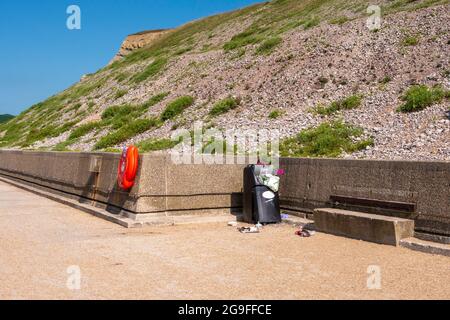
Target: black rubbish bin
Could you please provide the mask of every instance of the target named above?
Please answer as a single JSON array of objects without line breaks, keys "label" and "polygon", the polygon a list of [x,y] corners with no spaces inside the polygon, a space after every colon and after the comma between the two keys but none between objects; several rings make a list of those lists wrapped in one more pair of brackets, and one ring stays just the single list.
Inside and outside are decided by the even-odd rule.
[{"label": "black rubbish bin", "polygon": [[256,165],[249,165],[244,169],[243,180],[244,184],[243,205],[243,221],[249,223],[256,223],[258,222],[262,224],[277,223],[281,221],[279,198],[278,192],[274,192],[268,187],[260,182],[258,175],[255,171]]}]

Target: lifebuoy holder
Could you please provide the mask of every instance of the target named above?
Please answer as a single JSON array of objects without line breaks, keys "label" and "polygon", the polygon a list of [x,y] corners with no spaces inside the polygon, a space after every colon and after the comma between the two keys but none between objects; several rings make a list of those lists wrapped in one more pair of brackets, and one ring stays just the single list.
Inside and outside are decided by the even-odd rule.
[{"label": "lifebuoy holder", "polygon": [[118,172],[117,179],[119,187],[125,190],[129,190],[134,184],[138,166],[139,155],[138,154],[138,149],[134,146],[130,146],[128,147],[124,147],[123,149],[118,168]]}]

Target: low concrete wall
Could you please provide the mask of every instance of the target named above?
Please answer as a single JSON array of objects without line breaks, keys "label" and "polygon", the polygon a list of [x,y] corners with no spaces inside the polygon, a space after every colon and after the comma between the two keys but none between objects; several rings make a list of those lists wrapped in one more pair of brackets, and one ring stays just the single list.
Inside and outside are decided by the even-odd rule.
[{"label": "low concrete wall", "polygon": [[[141,155],[135,186],[128,192],[118,190],[116,182],[117,167],[119,160],[119,154],[100,153],[72,153],[16,151],[0,150],[0,174],[10,176],[65,192],[81,199],[93,199],[97,201],[97,205],[106,207],[111,213],[122,208],[133,214],[173,215],[189,211],[193,213],[234,208],[240,208],[242,204],[242,174],[244,165],[173,165],[169,154],[161,152]],[[409,202],[416,204],[416,211],[408,217],[415,220],[416,230],[426,232],[450,236],[450,162],[375,161],[361,160],[281,158],[280,165],[286,172],[281,181],[280,194],[282,207],[303,211],[330,206],[330,195],[336,195],[391,201]]]},{"label": "low concrete wall", "polygon": [[408,202],[416,204],[416,211],[409,217],[415,220],[416,230],[450,236],[450,162],[387,161],[329,159],[313,159],[281,158],[280,167],[286,170],[286,175],[282,177],[280,185],[280,194],[282,207],[300,210],[310,210],[317,208],[330,206],[330,195],[338,195],[390,201]]},{"label": "low concrete wall", "polygon": [[133,214],[178,214],[188,211],[192,213],[208,211],[227,210],[242,207],[242,173],[244,165],[177,165],[172,162],[168,153],[157,153],[140,155],[139,164],[135,185],[128,193],[119,189],[116,182],[117,171],[120,155],[108,153],[41,152],[13,151],[0,150],[0,174],[11,177],[66,193],[71,196],[83,200],[95,200],[97,206],[104,207],[112,212],[124,209]]}]

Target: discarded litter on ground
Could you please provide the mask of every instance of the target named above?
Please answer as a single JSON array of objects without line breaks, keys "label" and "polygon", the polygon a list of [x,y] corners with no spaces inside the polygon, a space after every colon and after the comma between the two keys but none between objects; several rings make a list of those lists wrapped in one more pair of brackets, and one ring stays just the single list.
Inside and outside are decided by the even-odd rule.
[{"label": "discarded litter on ground", "polygon": [[310,237],[314,235],[315,233],[315,231],[304,229],[303,227],[299,227],[299,230],[296,231],[295,234],[301,237]]},{"label": "discarded litter on ground", "polygon": [[258,229],[255,225],[254,227],[242,227],[238,228],[238,231],[242,233],[259,233],[259,227]]}]

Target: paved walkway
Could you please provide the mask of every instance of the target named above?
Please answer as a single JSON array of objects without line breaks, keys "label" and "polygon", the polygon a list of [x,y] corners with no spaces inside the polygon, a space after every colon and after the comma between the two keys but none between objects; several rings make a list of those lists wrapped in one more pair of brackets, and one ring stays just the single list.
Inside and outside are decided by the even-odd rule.
[{"label": "paved walkway", "polygon": [[[227,299],[246,298],[266,299],[371,298],[380,299],[429,298],[450,299],[450,258],[337,237],[320,233],[310,238],[301,238],[294,235],[294,227],[286,225],[265,227],[261,234],[239,234],[235,228],[220,224],[189,225],[172,227],[148,227],[141,229],[127,229],[0,182],[0,299],[30,298],[35,299],[82,299],[135,298],[164,299]],[[367,270],[370,265],[379,266],[381,274],[381,289],[367,289]],[[67,285],[69,276],[69,288],[76,286],[75,272],[78,266],[81,272],[81,286],[79,290],[70,290]],[[377,287],[377,281],[373,277],[372,285]]]}]

